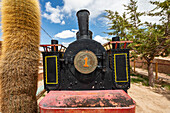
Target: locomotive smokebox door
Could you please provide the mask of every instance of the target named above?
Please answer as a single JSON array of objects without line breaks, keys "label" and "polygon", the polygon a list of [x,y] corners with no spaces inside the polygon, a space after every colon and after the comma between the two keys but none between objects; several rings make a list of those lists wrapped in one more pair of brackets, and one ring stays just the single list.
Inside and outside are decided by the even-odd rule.
[{"label": "locomotive smokebox door", "polygon": [[98,63],[96,55],[92,52],[87,50],[82,50],[84,51],[81,51],[75,56],[74,61],[74,65],[77,70],[81,73],[86,74],[88,74],[92,72],[96,69]]}]

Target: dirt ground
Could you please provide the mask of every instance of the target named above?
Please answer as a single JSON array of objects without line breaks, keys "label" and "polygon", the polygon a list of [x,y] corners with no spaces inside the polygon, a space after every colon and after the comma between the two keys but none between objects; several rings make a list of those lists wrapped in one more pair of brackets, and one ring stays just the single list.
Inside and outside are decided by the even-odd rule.
[{"label": "dirt ground", "polygon": [[[149,87],[143,86],[143,85],[139,83],[140,84],[136,83],[132,83],[134,84],[131,84],[131,88],[128,91],[128,93],[136,103],[136,113],[170,113],[170,92],[168,92],[162,89],[156,89]],[[42,98],[43,100],[43,97],[39,99],[38,102],[39,103]]]},{"label": "dirt ground", "polygon": [[149,88],[151,87],[142,86],[141,84],[133,83],[135,84],[131,84],[131,88],[128,91],[128,93],[133,99],[136,103],[136,113],[170,113],[170,92],[165,92],[157,89]]},{"label": "dirt ground", "polygon": [[[128,90],[128,94],[133,98],[136,103],[136,113],[170,113],[170,93],[162,93],[165,91],[159,90],[161,91],[157,90],[153,90],[155,89],[149,87],[143,86],[141,84],[133,83],[135,84],[131,84],[131,88]],[[38,104],[40,100],[44,98],[43,97],[39,99],[38,102]]]}]

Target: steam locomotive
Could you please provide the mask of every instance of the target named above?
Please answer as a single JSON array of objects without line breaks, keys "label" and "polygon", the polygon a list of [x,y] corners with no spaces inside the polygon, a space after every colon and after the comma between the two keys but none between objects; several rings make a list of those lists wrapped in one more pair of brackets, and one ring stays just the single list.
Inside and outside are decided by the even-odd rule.
[{"label": "steam locomotive", "polygon": [[[130,87],[130,77],[129,54],[129,49],[121,49],[118,44],[113,43],[111,51],[106,51],[104,47],[98,42],[92,39],[92,33],[89,29],[89,16],[90,14],[88,10],[81,10],[77,12],[79,30],[76,35],[77,40],[73,42],[67,47],[65,52],[61,51],[62,49],[58,50],[59,45],[57,40],[52,40],[51,45],[42,45],[46,51],[42,52],[43,56],[44,78],[44,82],[45,90],[49,91],[54,90],[109,90],[122,89],[127,92]],[[119,37],[115,37],[111,40],[115,41],[119,41]],[[51,46],[51,50],[47,52],[47,46]],[[115,47],[116,44],[116,49]]]}]

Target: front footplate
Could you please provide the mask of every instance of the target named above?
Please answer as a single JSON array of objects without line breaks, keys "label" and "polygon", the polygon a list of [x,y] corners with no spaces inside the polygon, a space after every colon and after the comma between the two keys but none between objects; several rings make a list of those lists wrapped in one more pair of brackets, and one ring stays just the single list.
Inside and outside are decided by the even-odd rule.
[{"label": "front footplate", "polygon": [[122,90],[95,90],[91,91],[51,91],[39,102],[40,113],[135,113],[135,101],[126,93]]}]

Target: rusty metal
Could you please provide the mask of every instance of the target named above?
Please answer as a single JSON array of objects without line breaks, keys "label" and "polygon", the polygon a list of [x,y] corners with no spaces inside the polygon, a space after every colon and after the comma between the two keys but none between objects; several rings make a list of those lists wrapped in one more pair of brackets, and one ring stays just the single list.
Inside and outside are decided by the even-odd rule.
[{"label": "rusty metal", "polygon": [[112,41],[110,42],[111,44],[116,43],[133,43],[133,41]]},{"label": "rusty metal", "polygon": [[39,104],[40,109],[40,113],[58,113],[56,112],[65,113],[80,113],[84,112],[89,113],[106,113],[110,112],[123,113],[135,113],[135,102],[131,99],[129,95],[122,90],[99,90],[97,91],[49,91],[51,92],[47,94]]},{"label": "rusty metal", "polygon": [[[117,49],[118,48],[118,44],[120,44],[120,43],[124,43],[124,50],[126,47],[127,44],[129,44],[129,43],[133,43],[133,41],[111,41],[102,45],[105,47],[109,45],[110,46],[111,44],[115,44],[115,49]],[[113,48],[113,47],[112,48]],[[110,49],[111,49],[111,48]]]},{"label": "rusty metal", "polygon": [[126,41],[124,44],[124,50],[126,47]]},{"label": "rusty metal", "polygon": [[48,52],[48,48],[49,46],[54,48],[55,50],[56,51],[59,45],[60,46],[61,46],[60,50],[58,51],[61,52],[61,50],[63,47],[65,52],[66,48],[66,47],[61,44],[48,44],[44,45],[41,45],[39,46],[45,48],[45,50],[43,51]]},{"label": "rusty metal", "polygon": [[115,48],[116,49],[117,49],[118,43],[116,41]]},{"label": "rusty metal", "polygon": [[[84,51],[81,51],[75,56],[74,63],[75,68],[80,72],[84,74],[88,74],[92,72],[96,69],[98,63],[96,55],[92,52],[87,50],[82,50]],[[87,58],[87,62],[86,62],[85,58]],[[87,65],[84,64],[88,63],[87,64]]]}]

